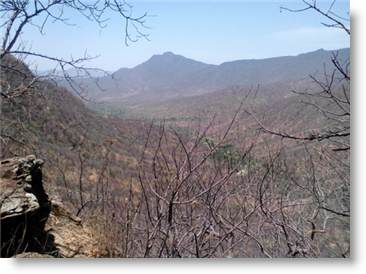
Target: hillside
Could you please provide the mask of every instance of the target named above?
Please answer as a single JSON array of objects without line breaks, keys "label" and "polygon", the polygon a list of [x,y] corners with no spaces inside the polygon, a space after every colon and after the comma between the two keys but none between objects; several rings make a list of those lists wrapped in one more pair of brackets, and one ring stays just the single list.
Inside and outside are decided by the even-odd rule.
[{"label": "hillside", "polygon": [[[124,191],[125,182],[136,176],[137,158],[141,157],[146,141],[146,133],[151,131],[151,138],[156,138],[159,134],[159,127],[152,127],[149,123],[131,120],[122,120],[115,118],[107,118],[87,108],[82,100],[64,88],[54,86],[52,82],[44,81],[35,84],[21,96],[2,100],[1,105],[1,159],[32,154],[45,160],[45,171],[44,175],[47,181],[53,181],[45,187],[53,195],[61,197],[73,213],[77,213],[83,206],[77,191],[81,182],[88,191],[88,197],[94,199],[103,178],[108,175],[111,188],[121,186],[116,192]],[[22,62],[10,57],[8,66],[13,69],[6,70],[2,76],[2,88],[7,88],[6,83],[27,85],[27,81],[31,81],[34,75]],[[110,165],[106,171],[102,168],[106,160]],[[19,70],[23,73],[13,73]]]},{"label": "hillside", "polygon": [[258,93],[256,97],[256,102],[261,108],[266,109],[268,105],[272,105],[274,102],[286,100],[295,95],[291,89],[304,89],[310,86],[311,82],[307,80],[302,81],[294,82],[286,81],[274,83],[255,86],[244,86],[238,85],[230,86],[207,94],[168,99],[164,101],[154,102],[142,102],[131,105],[125,104],[118,101],[112,102],[88,103],[88,107],[109,115],[116,115],[125,118],[131,118],[147,120],[156,119],[161,119],[179,121],[195,120],[199,117],[202,119],[210,119],[214,113],[223,114],[229,112],[233,112],[239,105],[242,100],[249,94],[249,96],[246,100],[245,106],[248,106],[254,98],[254,93],[258,88]]},{"label": "hillside", "polygon": [[[270,258],[349,257],[350,244],[350,152],[341,143],[349,144],[349,135],[336,135],[311,141],[304,139],[289,140],[280,136],[265,133],[253,118],[255,114],[266,127],[292,134],[315,132],[327,133],[339,125],[349,130],[349,114],[335,111],[349,111],[349,81],[345,80],[331,87],[331,97],[326,98],[320,86],[305,80],[287,80],[261,84],[258,90],[250,85],[237,85],[216,89],[223,83],[233,83],[213,77],[210,73],[220,66],[210,66],[167,53],[164,57],[156,56],[140,66],[137,78],[155,87],[161,84],[162,95],[156,90],[141,91],[142,99],[131,89],[127,98],[139,100],[139,104],[129,105],[130,109],[121,108],[116,97],[112,98],[118,110],[125,111],[125,119],[98,113],[86,107],[82,101],[67,90],[47,81],[28,83],[35,77],[23,62],[9,57],[2,69],[1,88],[16,87],[16,96],[3,97],[1,121],[1,159],[32,154],[44,160],[44,187],[49,194],[63,202],[71,213],[81,218],[86,225],[92,228],[90,236],[103,257],[173,257],[178,258],[265,257]],[[210,85],[216,86],[209,92],[196,91],[200,81],[184,81],[183,75],[201,75],[207,73]],[[192,87],[190,95],[175,99],[170,88],[180,81],[184,87]],[[302,90],[309,88],[311,102],[305,103],[290,90]],[[142,87],[131,73],[129,86]],[[32,181],[19,174],[13,172],[16,180]],[[136,72],[137,68],[130,70],[122,69],[121,74]],[[131,119],[135,114],[149,121]],[[278,73],[269,67],[266,75]],[[157,65],[162,65],[163,74],[155,69]],[[161,79],[172,70],[171,78]],[[246,98],[240,110],[240,102]],[[234,67],[241,67],[240,61]]]},{"label": "hillside", "polygon": [[[109,76],[98,78],[98,85],[106,91],[102,91],[91,81],[83,80],[83,85],[88,86],[89,96],[99,102],[117,102],[122,105],[149,102],[149,103],[167,100],[167,99],[206,94],[235,85],[256,85],[287,81],[294,82],[306,79],[315,74],[320,75],[324,74],[324,69],[333,70],[333,64],[331,63],[332,51],[320,50],[295,56],[280,57],[258,60],[241,60],[224,63],[220,65],[209,65],[168,52],[161,55],[154,55],[147,61],[131,69],[124,68],[117,71],[113,77]],[[350,48],[335,51],[338,55],[339,60],[348,61],[350,54]]]}]

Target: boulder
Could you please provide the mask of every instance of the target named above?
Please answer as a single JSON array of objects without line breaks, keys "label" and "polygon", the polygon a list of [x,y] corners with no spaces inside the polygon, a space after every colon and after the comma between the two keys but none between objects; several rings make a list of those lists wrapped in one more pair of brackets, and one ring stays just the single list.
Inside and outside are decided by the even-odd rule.
[{"label": "boulder", "polygon": [[[32,155],[25,158],[14,158],[2,161],[1,162],[1,196],[0,200],[1,208],[1,220],[13,218],[18,216],[27,215],[31,216],[35,213],[39,211],[41,207],[38,201],[40,199],[47,204],[47,200],[48,198],[43,188],[41,168],[43,164],[42,160],[36,160],[35,156]],[[49,205],[45,206],[49,209]]]},{"label": "boulder", "polygon": [[42,172],[43,160],[37,159],[35,156],[31,155],[23,158],[12,158],[1,161],[1,193],[0,200],[1,222],[1,257],[26,258],[44,258],[55,257],[60,258],[93,257],[93,252],[97,253],[92,240],[91,233],[83,228],[81,220],[69,212],[61,201],[53,200],[48,196],[43,187]]},{"label": "boulder", "polygon": [[1,257],[9,257],[27,250],[42,251],[38,241],[44,235],[44,226],[50,211],[51,207],[48,196],[44,190],[42,180],[42,170],[43,160],[37,159],[33,154],[24,158],[13,158],[1,161],[1,194],[0,198],[1,230]]}]

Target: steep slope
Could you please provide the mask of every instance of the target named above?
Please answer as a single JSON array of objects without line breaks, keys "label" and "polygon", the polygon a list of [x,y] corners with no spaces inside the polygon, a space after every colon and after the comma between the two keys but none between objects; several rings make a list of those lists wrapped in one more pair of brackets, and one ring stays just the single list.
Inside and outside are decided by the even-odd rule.
[{"label": "steep slope", "polygon": [[[146,134],[149,130],[151,138],[155,138],[159,133],[159,127],[151,127],[149,123],[105,117],[87,108],[82,101],[64,88],[56,87],[51,82],[39,82],[21,96],[2,100],[1,105],[1,159],[32,154],[45,160],[45,180],[53,183],[46,185],[47,191],[52,195],[63,198],[69,208],[75,213],[83,209],[83,203],[94,199],[97,192],[100,193],[100,188],[104,177],[108,175],[109,189],[117,187],[116,194],[123,192],[126,181],[136,174],[137,158],[145,148]],[[14,63],[14,71],[3,71],[2,78],[2,88],[6,88],[8,84],[24,82],[26,87],[28,79],[33,79],[32,72],[22,63],[11,57],[9,61]],[[83,199],[79,194],[80,185],[87,194]],[[12,72],[17,71],[23,71],[19,75]],[[108,170],[103,166],[108,162]]]},{"label": "steep slope", "polygon": [[166,51],[163,55],[154,55],[147,61],[139,65],[132,69],[121,68],[112,76],[101,77],[98,81],[98,85],[106,91],[102,92],[92,81],[83,80],[84,84],[89,85],[89,96],[104,101],[123,100],[127,98],[131,101],[139,101],[162,100],[183,95],[188,90],[196,90],[199,79],[192,81],[192,78],[196,77],[204,71],[212,69],[214,66],[195,61]]},{"label": "steep slope", "polygon": [[[263,134],[256,124],[248,120],[252,116],[243,110],[231,121],[239,102],[248,91],[248,87],[236,86],[207,94],[165,101],[163,109],[157,109],[158,114],[165,112],[173,118],[192,119],[191,127],[179,128],[174,126],[175,121],[162,122],[158,128],[149,123],[106,117],[87,109],[81,101],[62,88],[57,88],[47,81],[24,89],[21,97],[7,98],[2,101],[1,129],[2,156],[33,153],[45,160],[45,187],[50,194],[62,198],[74,214],[91,224],[99,239],[98,243],[109,257],[223,257],[231,251],[234,257],[263,257],[269,253],[274,257],[345,257],[349,252],[349,185],[349,153],[342,157],[329,151],[333,147],[315,142],[305,146]],[[298,102],[290,94],[289,88],[303,87],[302,80],[264,85],[253,104],[254,113],[261,119],[266,114],[265,124],[273,128],[278,126],[296,133],[300,123],[309,123],[310,129],[320,122],[314,119],[308,105],[303,108],[292,107]],[[17,75],[2,68],[2,89],[17,82],[27,87],[28,78],[33,78],[28,69]],[[328,228],[319,235],[306,236],[309,231],[324,227]],[[158,79],[159,73],[145,72],[149,81]],[[303,148],[294,158],[290,150],[299,145]],[[195,109],[201,111],[204,104],[206,112],[202,122]],[[13,71],[23,70],[24,64],[16,62],[22,66]],[[209,118],[218,113],[212,124]],[[316,146],[318,150],[308,151]],[[153,105],[144,105],[145,109]]]}]

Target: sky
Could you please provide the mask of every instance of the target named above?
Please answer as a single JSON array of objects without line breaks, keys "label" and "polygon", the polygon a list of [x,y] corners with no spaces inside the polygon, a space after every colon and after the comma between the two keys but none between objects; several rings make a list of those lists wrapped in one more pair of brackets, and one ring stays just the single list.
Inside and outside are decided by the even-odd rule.
[{"label": "sky", "polygon": [[[133,6],[132,15],[138,17],[147,13],[145,25],[149,28],[138,28],[142,32],[148,35],[148,40],[142,38],[136,42],[125,43],[125,20],[113,13],[106,13],[104,18],[109,18],[106,28],[101,29],[94,23],[87,20],[75,12],[65,10],[65,14],[75,26],[71,26],[58,22],[54,23],[50,21],[45,25],[44,34],[40,34],[37,28],[31,25],[25,28],[21,38],[35,52],[66,59],[83,57],[86,52],[90,55],[99,57],[89,62],[85,63],[85,67],[97,67],[109,71],[115,71],[123,67],[132,68],[146,61],[154,54],[162,54],[168,51],[199,61],[210,64],[220,64],[228,61],[248,59],[259,59],[282,56],[295,55],[320,49],[333,50],[350,47],[350,38],[343,30],[324,27],[321,23],[329,23],[327,19],[312,10],[294,13],[284,10],[280,11],[281,6],[291,9],[300,9],[306,7],[302,1],[268,1],[186,1],[182,2],[174,1],[126,1]],[[349,19],[350,1],[338,1],[332,7],[333,12],[338,15]],[[55,64],[41,60],[37,60],[38,70],[54,69]],[[317,1],[317,5],[324,10],[328,10],[333,1]],[[131,28],[131,35],[135,33]],[[349,27],[349,22],[344,21]]]}]

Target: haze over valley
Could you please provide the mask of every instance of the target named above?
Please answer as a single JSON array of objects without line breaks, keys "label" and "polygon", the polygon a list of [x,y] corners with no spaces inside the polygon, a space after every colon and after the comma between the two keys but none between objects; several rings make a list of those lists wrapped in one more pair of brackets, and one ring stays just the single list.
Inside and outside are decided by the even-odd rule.
[{"label": "haze over valley", "polygon": [[[251,93],[251,97],[245,103],[250,103],[255,90],[258,88],[256,104],[259,109],[266,110],[271,106],[288,104],[289,113],[294,112],[291,108],[298,108],[298,106],[292,106],[292,101],[298,101],[299,96],[295,94],[294,90],[302,91],[315,84],[311,77],[324,78],[324,71],[333,72],[332,57],[336,56],[345,63],[349,60],[350,48],[331,51],[319,50],[294,56],[289,56],[258,60],[241,60],[224,63],[220,65],[210,65],[168,52],[161,55],[155,55],[145,62],[131,69],[122,68],[111,75],[88,80],[84,79],[79,82],[87,87],[87,97],[91,99],[92,103],[87,103],[88,106],[105,114],[116,115],[120,117],[150,120],[156,118],[176,121],[193,119],[193,116],[207,119],[216,112],[233,112],[241,101],[247,94]],[[303,120],[304,124],[309,123]]]},{"label": "haze over valley", "polygon": [[[349,20],[344,18],[348,7],[342,0],[339,5],[313,1],[300,1],[289,8],[270,1],[258,6],[259,1],[196,3],[144,2],[147,8],[161,12],[151,29],[146,22],[155,18],[144,12],[139,17],[132,14],[132,6],[123,1],[48,1],[48,6],[42,1],[1,1],[4,34],[1,52],[1,257],[84,258],[350,258],[350,220],[351,216],[350,163],[350,33]],[[84,45],[101,49],[107,56],[103,61],[120,68],[111,73],[94,66],[96,59],[85,51],[81,58],[68,57],[63,39],[45,48],[41,36],[33,49],[27,49],[35,31],[43,36],[52,27],[51,37],[63,37],[63,27],[74,27],[68,16],[75,19],[86,18],[85,25],[69,33],[70,50],[76,55]],[[134,65],[126,68],[121,50],[121,46],[134,57]],[[100,27],[99,37],[90,42],[94,29],[88,23],[93,23]],[[314,27],[314,21],[325,16],[326,26]],[[254,58],[235,59],[236,56],[278,56],[269,58]],[[46,59],[38,71],[36,58]],[[49,70],[44,67],[49,61],[55,66]],[[190,20],[177,21],[188,14]],[[321,41],[326,46],[315,48]],[[119,24],[110,23],[117,17]],[[306,12],[316,13],[308,18]],[[123,39],[116,37],[122,31]],[[154,50],[162,54],[149,54]]]}]

